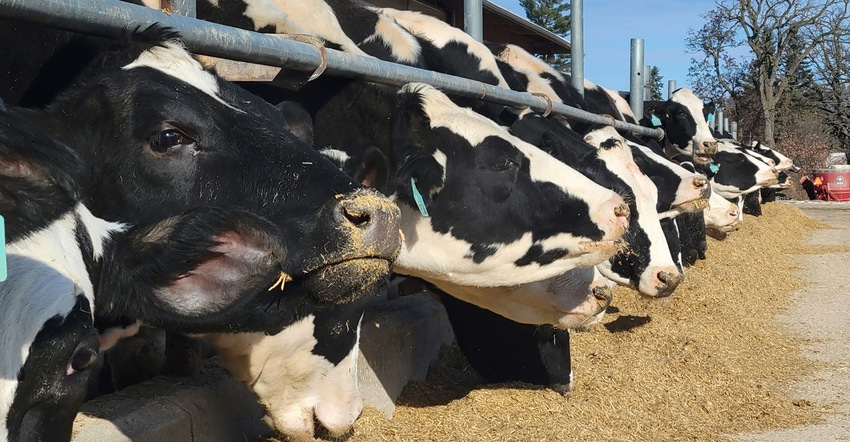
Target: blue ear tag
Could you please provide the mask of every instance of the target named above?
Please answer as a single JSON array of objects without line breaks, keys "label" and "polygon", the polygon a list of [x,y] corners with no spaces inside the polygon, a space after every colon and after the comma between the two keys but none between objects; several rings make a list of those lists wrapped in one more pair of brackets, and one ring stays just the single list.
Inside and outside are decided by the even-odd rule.
[{"label": "blue ear tag", "polygon": [[657,116],[653,114],[651,117],[651,122],[654,127],[658,127],[662,126],[662,124],[661,120]]},{"label": "blue ear tag", "polygon": [[719,164],[715,163],[710,163],[709,165],[709,169],[712,173],[716,174],[719,170],[720,167]]},{"label": "blue ear tag", "polygon": [[421,213],[425,217],[430,217],[428,212],[423,198],[416,185],[416,179],[413,177],[411,177],[411,186],[414,199]]},{"label": "blue ear tag", "polygon": [[0,215],[0,282],[6,281],[7,277],[6,248],[5,237],[5,224],[4,219],[2,215]]},{"label": "blue ear tag", "polygon": [[714,115],[713,113],[709,113],[707,116],[707,123],[711,123],[714,119]]}]

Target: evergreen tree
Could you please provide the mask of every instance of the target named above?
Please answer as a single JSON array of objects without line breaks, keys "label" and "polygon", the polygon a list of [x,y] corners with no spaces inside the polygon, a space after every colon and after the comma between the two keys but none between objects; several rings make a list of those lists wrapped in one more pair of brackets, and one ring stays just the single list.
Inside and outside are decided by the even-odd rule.
[{"label": "evergreen tree", "polygon": [[650,100],[663,100],[661,90],[662,92],[662,82],[663,76],[660,75],[659,67],[653,65],[650,70],[650,74],[647,80],[649,87],[650,96],[645,99]]},{"label": "evergreen tree", "polygon": [[[565,37],[569,34],[570,28],[570,2],[566,0],[520,0],[520,5],[526,10],[526,15],[531,22],[548,30],[561,37]],[[547,60],[551,65],[560,70],[562,66],[568,63],[570,58],[570,54],[557,54],[553,60]]]}]

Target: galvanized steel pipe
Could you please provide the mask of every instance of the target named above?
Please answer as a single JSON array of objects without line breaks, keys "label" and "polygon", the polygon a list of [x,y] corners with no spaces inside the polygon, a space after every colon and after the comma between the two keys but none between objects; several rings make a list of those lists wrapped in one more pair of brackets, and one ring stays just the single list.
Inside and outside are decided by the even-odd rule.
[{"label": "galvanized steel pipe", "polygon": [[[195,53],[235,60],[310,72],[320,66],[321,56],[315,47],[303,43],[177,15],[168,15],[158,10],[116,1],[100,0],[0,0],[0,16],[28,21],[61,29],[112,38],[124,38],[129,32],[156,23],[178,30],[186,46]],[[449,94],[480,99],[509,106],[528,107],[543,113],[549,106],[549,102],[543,98],[471,80],[328,49],[328,66],[324,74],[352,78],[362,78],[378,83],[399,86],[412,82],[428,83]],[[552,113],[592,123],[613,124],[611,119],[557,103],[551,103]],[[641,135],[662,139],[664,131],[616,121],[614,127]]]},{"label": "galvanized steel pipe", "polygon": [[630,40],[630,106],[635,116],[639,119],[643,118],[644,112],[644,81],[643,77],[644,63],[644,39],[634,38]]},{"label": "galvanized steel pipe", "polygon": [[463,4],[464,10],[464,31],[478,41],[483,43],[483,0],[464,0]]},{"label": "galvanized steel pipe", "polygon": [[570,69],[571,79],[571,83],[584,97],[584,46],[583,41],[584,37],[583,24],[583,0],[572,0],[570,5],[571,9],[571,28],[570,33],[571,55]]}]

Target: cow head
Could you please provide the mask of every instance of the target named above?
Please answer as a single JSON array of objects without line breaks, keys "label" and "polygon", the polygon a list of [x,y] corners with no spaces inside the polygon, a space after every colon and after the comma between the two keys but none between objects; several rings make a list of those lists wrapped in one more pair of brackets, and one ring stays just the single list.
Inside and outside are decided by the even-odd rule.
[{"label": "cow head", "polygon": [[712,189],[723,197],[729,199],[738,197],[764,187],[776,184],[778,180],[778,173],[773,166],[743,151],[744,148],[729,140],[722,140],[718,145],[718,150],[710,166],[704,166],[711,179]]},{"label": "cow head", "polygon": [[658,193],[658,201],[657,210],[660,217],[672,217],[682,213],[690,213],[702,210],[706,207],[711,192],[711,188],[708,180],[704,175],[689,171],[665,157],[658,154],[648,147],[629,141],[635,163],[643,174],[650,178],[656,186]]},{"label": "cow head", "polygon": [[[94,214],[111,220],[147,225],[208,205],[235,206],[263,217],[261,224],[248,222],[242,232],[265,232],[258,237],[220,238],[228,251],[267,242],[269,235],[295,253],[271,254],[281,260],[273,265],[263,261],[264,274],[251,275],[251,286],[258,287],[251,302],[232,293],[218,304],[230,307],[228,315],[222,312],[214,323],[188,318],[185,331],[213,331],[218,330],[273,331],[312,312],[317,306],[348,302],[370,291],[385,278],[399,247],[397,207],[373,190],[366,190],[287,130],[288,123],[279,109],[206,71],[180,44],[171,31],[154,26],[133,36],[137,40],[114,51],[104,51],[67,91],[44,112],[30,113],[80,154],[89,166],[88,202]],[[162,323],[161,318],[140,318],[151,323]],[[266,291],[280,279],[279,290]],[[104,314],[111,306],[101,305]]]},{"label": "cow head", "polygon": [[645,118],[641,121],[645,125],[664,128],[665,132],[666,152],[671,158],[677,155],[685,155],[693,158],[694,162],[700,164],[706,164],[711,161],[711,157],[717,149],[717,142],[711,133],[706,122],[703,112],[704,103],[688,88],[682,88],[675,91],[667,101],[652,101],[645,103]]},{"label": "cow head", "polygon": [[393,156],[398,159],[395,197],[402,207],[404,244],[395,266],[398,272],[427,279],[447,280],[460,285],[487,286],[507,285],[549,278],[575,267],[592,265],[607,258],[619,248],[617,241],[626,229],[628,210],[621,197],[595,183],[539,149],[511,135],[498,125],[480,115],[454,105],[444,94],[429,86],[411,83],[399,92],[393,132]]}]

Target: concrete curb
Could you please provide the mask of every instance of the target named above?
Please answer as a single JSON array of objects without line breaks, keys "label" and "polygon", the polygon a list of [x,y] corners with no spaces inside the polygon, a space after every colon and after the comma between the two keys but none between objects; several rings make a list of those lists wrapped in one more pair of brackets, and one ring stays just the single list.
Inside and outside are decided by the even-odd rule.
[{"label": "concrete curb", "polygon": [[[86,403],[75,420],[72,442],[132,441],[137,442],[187,441],[222,442],[256,440],[270,432],[262,420],[264,411],[248,388],[235,380],[215,357],[204,362],[200,375],[192,377],[172,377],[160,376],[109,395],[102,396]],[[431,361],[436,358],[441,345],[451,343],[453,336],[445,311],[438,301],[423,292],[376,304],[364,314],[361,332],[361,354],[358,363],[358,378],[365,403],[391,416],[398,396],[409,380],[423,380]]]}]

